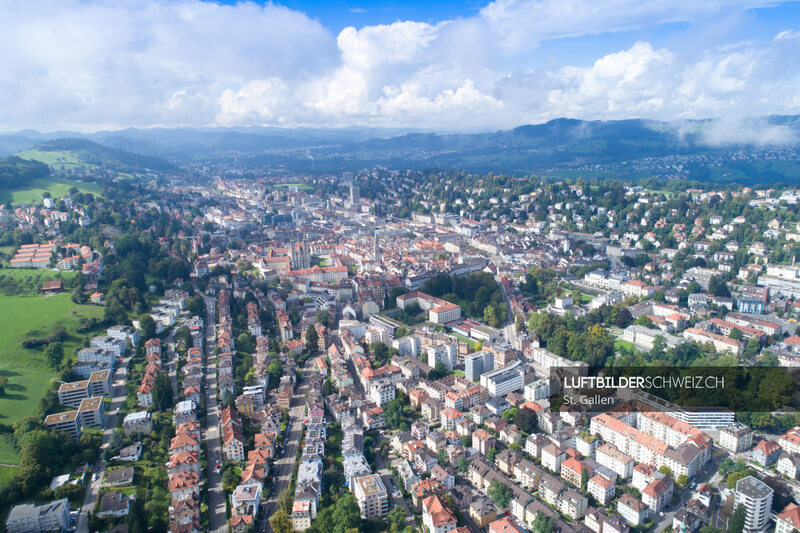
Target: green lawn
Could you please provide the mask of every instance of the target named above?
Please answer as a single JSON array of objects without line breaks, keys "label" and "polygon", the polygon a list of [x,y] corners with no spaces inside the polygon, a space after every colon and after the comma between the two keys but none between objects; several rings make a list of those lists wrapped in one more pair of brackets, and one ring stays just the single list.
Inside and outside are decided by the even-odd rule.
[{"label": "green lawn", "polygon": [[82,192],[100,195],[101,189],[98,184],[80,182],[64,178],[51,176],[46,178],[37,179],[22,187],[10,190],[6,189],[0,190],[0,203],[25,204],[41,201],[43,192],[49,192],[53,198],[60,198],[66,196],[70,188],[74,187]]},{"label": "green lawn", "polygon": [[23,348],[22,343],[27,333],[34,330],[43,335],[48,335],[57,324],[66,327],[71,336],[64,346],[65,354],[72,357],[81,340],[73,334],[80,317],[102,317],[103,308],[95,306],[78,306],[70,300],[70,294],[63,293],[52,296],[10,296],[0,295],[0,346],[4,347],[0,353],[0,374],[8,378],[7,393],[0,398],[0,423],[11,424],[21,418],[36,414],[39,401],[48,387],[55,374],[44,362],[42,352]]},{"label": "green lawn", "polygon": [[18,468],[4,466],[0,466],[0,486],[4,485],[15,475],[19,472]]},{"label": "green lawn", "polygon": [[621,348],[628,350],[638,351],[634,344],[628,341],[621,339],[617,339],[614,344],[615,351]]}]

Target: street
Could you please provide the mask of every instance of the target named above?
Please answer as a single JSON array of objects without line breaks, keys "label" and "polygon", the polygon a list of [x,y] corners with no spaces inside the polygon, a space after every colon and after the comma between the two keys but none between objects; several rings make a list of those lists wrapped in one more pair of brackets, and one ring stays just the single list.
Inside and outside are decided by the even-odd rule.
[{"label": "street", "polygon": [[227,533],[228,529],[225,496],[222,486],[221,474],[215,471],[216,461],[221,460],[222,454],[219,426],[219,418],[220,414],[217,398],[217,380],[216,357],[214,348],[216,340],[215,327],[215,299],[201,293],[206,305],[205,335],[206,339],[205,355],[206,401],[206,425],[205,436],[208,454],[207,460],[208,470],[207,474],[208,484],[209,530],[216,533]]},{"label": "street", "polygon": [[311,375],[312,371],[309,361],[302,369],[302,383],[296,388],[292,398],[289,413],[289,421],[290,427],[285,436],[283,447],[284,452],[274,462],[272,468],[272,477],[276,481],[272,493],[267,501],[262,504],[261,513],[260,532],[272,532],[268,520],[278,508],[277,498],[281,491],[289,487],[297,453],[304,427],[305,409],[305,400],[307,389],[307,377]]}]

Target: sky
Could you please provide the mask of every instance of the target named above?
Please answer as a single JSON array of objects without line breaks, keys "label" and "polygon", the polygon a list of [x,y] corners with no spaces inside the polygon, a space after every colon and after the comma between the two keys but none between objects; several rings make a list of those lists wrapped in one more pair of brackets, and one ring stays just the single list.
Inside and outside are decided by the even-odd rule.
[{"label": "sky", "polygon": [[495,0],[491,2],[438,0],[393,2],[306,1],[260,2],[181,0],[0,0],[0,132],[25,129],[91,131],[137,127],[261,126],[330,128],[364,126],[443,131],[490,131],[566,117],[590,120],[640,118],[667,120],[714,118],[726,125],[719,130],[744,129],[741,119],[772,114],[800,114],[800,3],[763,0]]}]

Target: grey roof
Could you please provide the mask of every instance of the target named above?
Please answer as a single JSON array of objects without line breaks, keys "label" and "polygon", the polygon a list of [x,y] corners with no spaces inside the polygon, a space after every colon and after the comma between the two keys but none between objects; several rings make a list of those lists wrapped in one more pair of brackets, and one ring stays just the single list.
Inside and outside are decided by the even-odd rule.
[{"label": "grey roof", "polygon": [[736,482],[736,492],[751,498],[762,498],[766,497],[774,491],[763,482],[752,476],[748,476]]}]

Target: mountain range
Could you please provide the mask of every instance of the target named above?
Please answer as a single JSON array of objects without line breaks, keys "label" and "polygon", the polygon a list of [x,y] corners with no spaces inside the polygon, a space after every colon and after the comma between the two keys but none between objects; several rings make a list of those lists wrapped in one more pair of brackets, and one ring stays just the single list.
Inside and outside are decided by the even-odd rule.
[{"label": "mountain range", "polygon": [[[0,156],[12,154],[35,147],[46,151],[68,146],[81,146],[93,154],[95,164],[104,158],[135,161],[134,165],[159,170],[174,170],[173,165],[202,161],[226,161],[244,168],[269,167],[277,171],[334,173],[347,170],[354,171],[378,166],[390,169],[458,168],[473,172],[561,175],[576,172],[591,175],[642,177],[648,175],[669,176],[674,166],[677,177],[713,179],[719,181],[790,181],[800,178],[797,150],[800,145],[800,116],[772,116],[735,121],[707,120],[664,122],[649,120],[587,121],[571,119],[556,119],[543,124],[522,126],[509,130],[478,133],[434,133],[397,129],[361,128],[325,129],[299,128],[292,129],[257,127],[227,128],[129,129],[85,134],[70,132],[41,133],[30,130],[0,135]],[[712,158],[714,171],[707,169]]]}]

